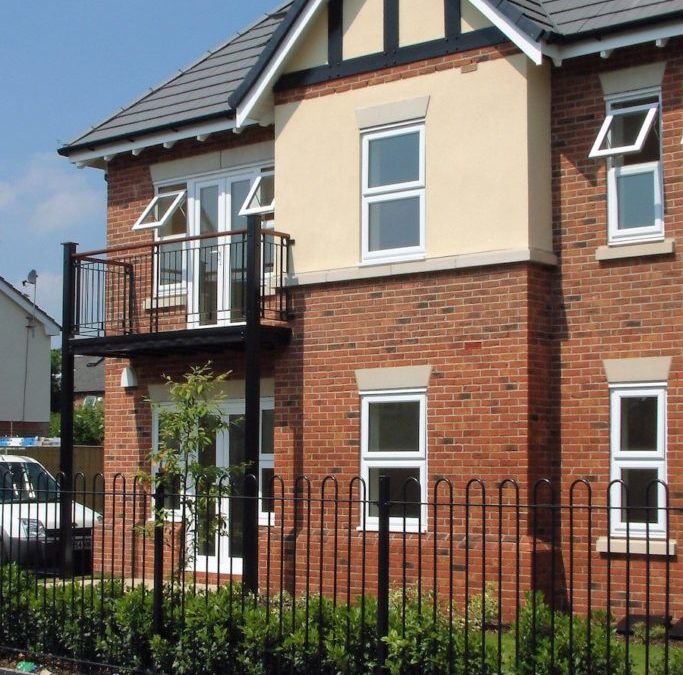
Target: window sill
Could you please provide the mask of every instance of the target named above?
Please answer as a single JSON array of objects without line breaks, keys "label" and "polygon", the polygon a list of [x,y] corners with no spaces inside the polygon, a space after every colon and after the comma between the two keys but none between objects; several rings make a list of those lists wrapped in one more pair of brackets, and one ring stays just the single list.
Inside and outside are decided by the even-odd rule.
[{"label": "window sill", "polygon": [[173,294],[175,295],[161,296],[154,298],[147,298],[144,300],[143,307],[144,311],[150,311],[153,309],[162,309],[183,306],[186,302],[186,294]]},{"label": "window sill", "polygon": [[[414,534],[427,533],[428,531],[427,525],[423,523],[421,529],[416,521],[414,524],[407,520],[405,530],[402,525],[390,524],[389,529],[390,534]],[[379,527],[378,523],[372,523],[368,522],[364,527],[360,525],[356,527],[356,531],[359,532],[375,533],[379,531]]]},{"label": "window sill", "polygon": [[[648,542],[643,538],[637,538],[633,536],[628,540],[624,537],[612,536],[609,540],[609,554],[627,554],[625,553],[645,555],[648,553]],[[649,555],[654,556],[670,556],[672,557],[677,555],[677,540],[673,539],[653,539],[652,534],[649,543]],[[604,536],[597,539],[596,546],[596,552],[608,554],[608,537]]]},{"label": "window sill", "polygon": [[605,261],[637,257],[659,255],[665,255],[673,253],[675,248],[675,239],[668,238],[660,241],[640,243],[629,243],[615,244],[607,246],[601,246],[596,249],[595,257],[597,261]]},{"label": "window sill", "polygon": [[369,258],[364,259],[359,263],[359,267],[366,267],[397,263],[421,261],[425,259],[425,253],[422,251],[413,254],[401,255],[389,255],[385,257]]}]

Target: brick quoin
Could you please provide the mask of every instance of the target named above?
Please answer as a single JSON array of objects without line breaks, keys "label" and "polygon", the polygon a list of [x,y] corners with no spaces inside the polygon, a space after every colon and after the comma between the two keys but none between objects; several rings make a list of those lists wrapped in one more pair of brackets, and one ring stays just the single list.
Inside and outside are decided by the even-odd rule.
[{"label": "brick quoin", "polygon": [[[668,389],[668,466],[672,505],[679,505],[682,420],[680,341],[683,313],[680,263],[675,255],[597,262],[595,248],[607,243],[605,162],[587,158],[605,112],[599,72],[666,59],[662,115],[667,237],[681,238],[683,200],[681,196],[683,42],[674,38],[665,49],[644,47],[618,50],[607,61],[593,56],[566,62],[552,71],[553,233],[559,268],[522,263],[296,287],[290,289],[293,313],[291,344],[263,354],[262,375],[275,378],[275,472],[282,475],[291,496],[295,477],[306,474],[317,496],[324,476],[333,475],[346,496],[350,479],[360,471],[360,399],[355,378],[355,369],[420,365],[432,366],[427,402],[429,500],[433,498],[436,478],[451,479],[454,501],[463,503],[469,478],[478,477],[494,502],[501,479],[512,478],[519,482],[521,504],[534,498],[587,505],[588,489],[574,480],[589,480],[594,502],[602,504],[609,479],[609,393],[602,364],[604,358],[674,356]],[[520,549],[522,589],[533,582],[549,591],[553,569],[557,602],[585,612],[591,588],[593,607],[605,607],[608,576],[621,589],[626,575],[625,559],[595,554],[595,539],[608,531],[605,515],[595,514],[589,532],[587,510],[577,509],[573,521],[551,517],[548,511],[522,515]],[[237,349],[134,358],[140,387],[127,392],[118,385],[126,360],[106,359],[105,475],[110,482],[118,472],[131,483],[138,470],[148,471],[152,437],[148,387],[212,359],[215,371],[231,371],[235,379],[244,379],[244,352]],[[436,557],[440,589],[452,572],[459,601],[468,582],[471,591],[481,586],[482,572],[493,581],[500,572],[506,598],[514,592],[516,550],[513,539],[481,538],[463,546],[466,515],[473,530],[495,532],[495,513],[468,513],[460,507],[430,517],[429,532],[422,536],[424,574]],[[308,522],[285,512],[266,549],[266,529],[260,528],[262,578],[295,592],[307,583],[332,593],[330,572],[337,563],[352,567],[342,538],[333,550],[330,513],[314,506]],[[151,148],[138,157],[118,156],[109,165],[108,246],[152,241],[150,232],[132,233],[131,227],[153,194],[149,164],[273,139],[272,128],[217,134],[204,143],[181,141],[170,151]],[[519,51],[507,43],[277,93],[275,103],[282,104],[507,56]],[[647,570],[645,556],[631,560],[632,608],[642,608]],[[663,609],[665,559],[653,559],[650,570],[653,614]],[[144,544],[102,559],[119,569],[141,564]],[[299,563],[279,570],[280,535],[289,554],[296,548],[298,562],[311,553],[313,569]],[[416,580],[418,535],[408,535],[408,580]],[[401,581],[400,536],[392,536],[392,581]],[[503,499],[512,506],[503,519],[506,535],[514,534],[513,489],[509,483]],[[367,588],[375,582],[373,533],[367,534]],[[363,541],[355,530],[350,543],[351,558],[358,561]],[[357,592],[362,586],[361,572],[354,566],[347,583]],[[307,522],[324,531],[322,540],[306,535]],[[451,552],[434,533],[454,533]],[[671,613],[681,615],[683,601],[672,593]],[[682,581],[679,565],[671,565],[672,588]],[[535,480],[552,479],[554,495],[542,484],[533,492]],[[618,592],[612,602],[615,614],[626,608]],[[324,551],[322,576],[316,566],[321,545]],[[554,560],[549,552],[553,542],[562,546]],[[681,540],[683,532],[673,529],[670,538]],[[130,521],[133,511],[121,506]],[[115,499],[108,506],[118,514]]]}]

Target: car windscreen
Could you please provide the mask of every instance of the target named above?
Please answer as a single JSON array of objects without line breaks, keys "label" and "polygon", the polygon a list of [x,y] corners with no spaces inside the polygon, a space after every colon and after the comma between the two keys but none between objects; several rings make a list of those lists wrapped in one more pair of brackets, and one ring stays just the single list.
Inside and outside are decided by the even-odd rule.
[{"label": "car windscreen", "polygon": [[40,464],[29,462],[7,462],[0,465],[0,502],[14,501],[27,502],[39,502],[56,501],[59,497],[59,489],[56,481]]}]

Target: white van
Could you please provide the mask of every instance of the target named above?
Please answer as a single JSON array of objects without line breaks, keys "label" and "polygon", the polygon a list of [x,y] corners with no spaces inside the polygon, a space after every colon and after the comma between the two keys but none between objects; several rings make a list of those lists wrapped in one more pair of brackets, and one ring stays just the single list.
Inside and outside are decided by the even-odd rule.
[{"label": "white van", "polygon": [[[16,562],[20,565],[47,571],[56,570],[59,564],[60,508],[59,486],[54,477],[34,458],[12,455],[0,455],[0,560]],[[88,507],[73,501],[74,547],[74,566],[79,573],[88,573],[92,567],[93,525],[102,521],[102,516]]]}]

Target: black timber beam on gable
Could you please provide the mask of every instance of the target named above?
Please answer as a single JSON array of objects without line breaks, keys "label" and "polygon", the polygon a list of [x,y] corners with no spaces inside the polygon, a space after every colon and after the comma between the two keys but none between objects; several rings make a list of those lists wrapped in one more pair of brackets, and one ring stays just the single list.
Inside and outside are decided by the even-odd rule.
[{"label": "black timber beam on gable", "polygon": [[457,38],[461,32],[461,12],[460,10],[461,0],[444,0],[445,35],[447,39]]},{"label": "black timber beam on gable", "polygon": [[330,0],[328,7],[328,64],[333,67],[338,65],[342,62],[343,56],[343,0]]},{"label": "black timber beam on gable", "polygon": [[509,40],[498,28],[489,27],[466,33],[462,33],[452,38],[444,38],[414,45],[400,47],[393,53],[382,52],[346,60],[335,66],[325,65],[283,75],[275,85],[275,91],[279,91],[326,82],[335,79],[374,71],[393,66],[406,64],[417,61],[503,43]]},{"label": "black timber beam on gable", "polygon": [[384,0],[383,18],[384,40],[384,50],[385,54],[394,54],[399,48],[399,0]]}]

